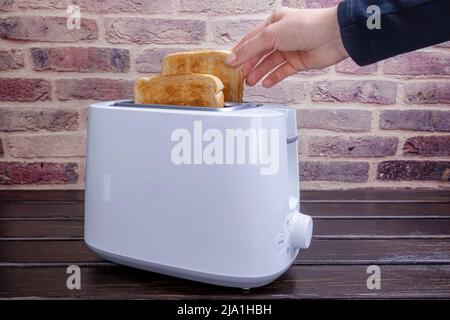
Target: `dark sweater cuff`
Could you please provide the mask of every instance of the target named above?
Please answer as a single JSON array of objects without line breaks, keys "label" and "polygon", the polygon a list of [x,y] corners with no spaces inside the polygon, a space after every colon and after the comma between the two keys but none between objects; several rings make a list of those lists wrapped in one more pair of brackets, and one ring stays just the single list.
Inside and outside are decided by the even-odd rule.
[{"label": "dark sweater cuff", "polygon": [[360,66],[368,65],[377,62],[375,59],[368,54],[371,50],[371,46],[366,33],[364,28],[354,22],[351,16],[350,9],[350,0],[344,0],[338,4],[338,21],[340,28],[340,32],[344,47],[354,62]]}]

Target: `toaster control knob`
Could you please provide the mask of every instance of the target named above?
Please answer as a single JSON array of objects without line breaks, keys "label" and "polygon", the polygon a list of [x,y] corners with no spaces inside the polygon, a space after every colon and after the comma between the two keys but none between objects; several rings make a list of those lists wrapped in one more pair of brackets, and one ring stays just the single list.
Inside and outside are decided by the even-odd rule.
[{"label": "toaster control knob", "polygon": [[311,217],[307,215],[301,214],[303,213],[298,213],[293,216],[292,222],[292,230],[290,236],[290,242],[293,247],[297,249],[307,249],[310,245],[311,240],[312,236],[313,226],[313,221]]}]

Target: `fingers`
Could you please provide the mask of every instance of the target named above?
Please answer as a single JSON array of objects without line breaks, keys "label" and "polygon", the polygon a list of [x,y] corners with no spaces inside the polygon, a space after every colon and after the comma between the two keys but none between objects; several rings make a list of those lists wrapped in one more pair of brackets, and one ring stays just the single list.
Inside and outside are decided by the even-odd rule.
[{"label": "fingers", "polygon": [[263,82],[262,86],[266,88],[270,88],[272,87],[279,82],[288,77],[298,72],[290,63],[286,61],[286,62],[282,64],[278,67],[271,73],[267,76]]},{"label": "fingers", "polygon": [[286,59],[283,54],[279,51],[275,51],[265,57],[259,65],[254,68],[246,78],[246,83],[251,86],[255,85],[257,83],[267,74],[278,66],[286,61]]},{"label": "fingers", "polygon": [[272,50],[275,38],[275,28],[276,24],[273,24],[266,27],[260,32],[254,36],[245,41],[240,45],[234,48],[233,52],[224,62],[232,67],[237,67],[247,62],[261,54],[266,51]]},{"label": "fingers", "polygon": [[245,34],[233,48],[232,51],[234,51],[234,49],[238,47],[244,42],[253,37],[264,29],[267,25],[268,20],[264,20],[266,21],[261,22],[250,31]]},{"label": "fingers", "polygon": [[244,78],[248,78],[247,77],[255,67],[265,56],[271,52],[272,51],[268,50],[260,54],[256,57],[247,62],[243,65],[244,77]]}]

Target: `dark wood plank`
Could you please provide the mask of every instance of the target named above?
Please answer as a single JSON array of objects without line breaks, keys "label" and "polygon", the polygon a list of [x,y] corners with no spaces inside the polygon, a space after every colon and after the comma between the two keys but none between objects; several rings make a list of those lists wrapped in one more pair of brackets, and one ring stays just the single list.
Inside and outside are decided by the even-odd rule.
[{"label": "dark wood plank", "polygon": [[399,237],[406,236],[410,237],[431,236],[435,236],[450,237],[450,219],[442,219],[438,220],[434,219],[393,220],[374,219],[360,220],[326,220],[314,219],[314,236],[352,236],[363,237],[368,236],[373,237],[382,236]]},{"label": "dark wood plank", "polygon": [[[314,224],[314,236],[319,237],[325,236],[332,237],[375,237],[379,236],[402,237],[406,236],[413,237],[433,236],[450,238],[450,219],[423,219],[401,220],[368,219],[364,220],[327,220],[315,219]],[[83,221],[79,220],[5,220],[0,223],[0,238],[54,238],[65,237],[67,238],[83,236]]]},{"label": "dark wood plank", "polygon": [[84,202],[84,190],[0,190],[0,201],[17,202],[30,202],[28,201],[37,202]]},{"label": "dark wood plank", "polygon": [[4,202],[0,202],[0,218],[66,218],[71,217],[84,218],[84,204],[80,202],[81,203],[24,203]]},{"label": "dark wood plank", "polygon": [[83,228],[84,222],[79,220],[68,220],[54,221],[50,220],[38,221],[24,221],[21,220],[17,221],[2,221],[0,224],[0,238],[60,238],[83,237]]},{"label": "dark wood plank", "polygon": [[[386,201],[410,201],[433,202],[450,202],[450,190],[409,190],[407,189],[394,191],[385,189],[358,189],[356,190],[307,190],[301,191],[301,199],[305,201],[313,201],[317,200],[322,201],[361,201],[365,200]],[[0,201],[19,202],[84,202],[84,190],[0,190]]]},{"label": "dark wood plank", "polygon": [[187,298],[191,299],[202,298],[214,299],[225,298],[241,299],[319,298],[450,298],[450,266],[381,266],[381,290],[369,290],[366,285],[367,277],[367,266],[294,266],[272,284],[246,292],[239,289],[233,289],[197,283],[124,267],[112,266],[81,267],[81,290],[67,290],[66,285],[67,276],[65,267],[50,267],[20,268],[4,267],[0,268],[0,282],[2,286],[0,298],[25,298],[34,297],[49,298],[128,299],[168,299]]},{"label": "dark wood plank", "polygon": [[[302,250],[293,264],[299,265],[324,264],[394,264],[450,264],[450,240],[410,239],[412,240],[398,240],[394,241],[388,240],[313,240],[308,250]],[[0,264],[15,264],[19,265],[26,264],[63,263],[71,264],[82,263],[92,263],[104,261],[87,248],[82,240],[50,241],[0,241]]]},{"label": "dark wood plank", "polygon": [[[301,202],[301,212],[317,217],[334,216],[361,217],[406,217],[450,217],[450,203],[385,203],[325,202],[327,203],[307,202]],[[0,218],[69,218],[67,217],[82,218],[84,215],[84,203],[26,203],[0,202]]]},{"label": "dark wood plank", "polygon": [[53,240],[49,241],[46,240],[42,241],[0,241],[0,264],[20,264],[29,263],[33,264],[42,263],[67,263],[71,264],[78,263],[84,263],[101,262],[103,260],[90,250],[85,244],[83,240],[75,240],[59,241]]},{"label": "dark wood plank", "polygon": [[412,202],[410,201],[427,202],[450,202],[450,190],[416,190],[406,189],[400,190],[378,189],[357,189],[355,190],[306,190],[301,192],[301,199],[305,201],[380,201],[384,202],[401,201]]},{"label": "dark wood plank", "polygon": [[301,212],[311,215],[314,217],[335,216],[364,217],[386,217],[407,218],[412,216],[417,217],[450,217],[450,202],[448,203],[395,203],[391,202],[386,203],[382,203],[334,202],[326,202],[322,203],[312,202],[301,202]]}]

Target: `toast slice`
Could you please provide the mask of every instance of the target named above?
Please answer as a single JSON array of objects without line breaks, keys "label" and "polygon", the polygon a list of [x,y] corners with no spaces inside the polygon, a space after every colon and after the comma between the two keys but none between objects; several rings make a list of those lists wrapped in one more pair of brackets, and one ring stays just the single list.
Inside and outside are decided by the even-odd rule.
[{"label": "toast slice", "polygon": [[135,82],[134,93],[135,103],[140,104],[179,105],[188,106],[213,107],[218,108],[224,107],[223,85],[220,79],[212,75],[206,74],[185,74],[183,75],[160,75],[149,78],[141,78]]},{"label": "toast slice", "polygon": [[191,51],[175,53],[167,55],[163,60],[162,65],[162,74],[179,74],[196,73],[211,74],[221,79],[224,86],[224,99],[228,102],[242,102],[243,96],[243,90],[244,84],[243,71],[229,67],[223,63],[231,52],[223,50],[197,50],[195,51]]}]

